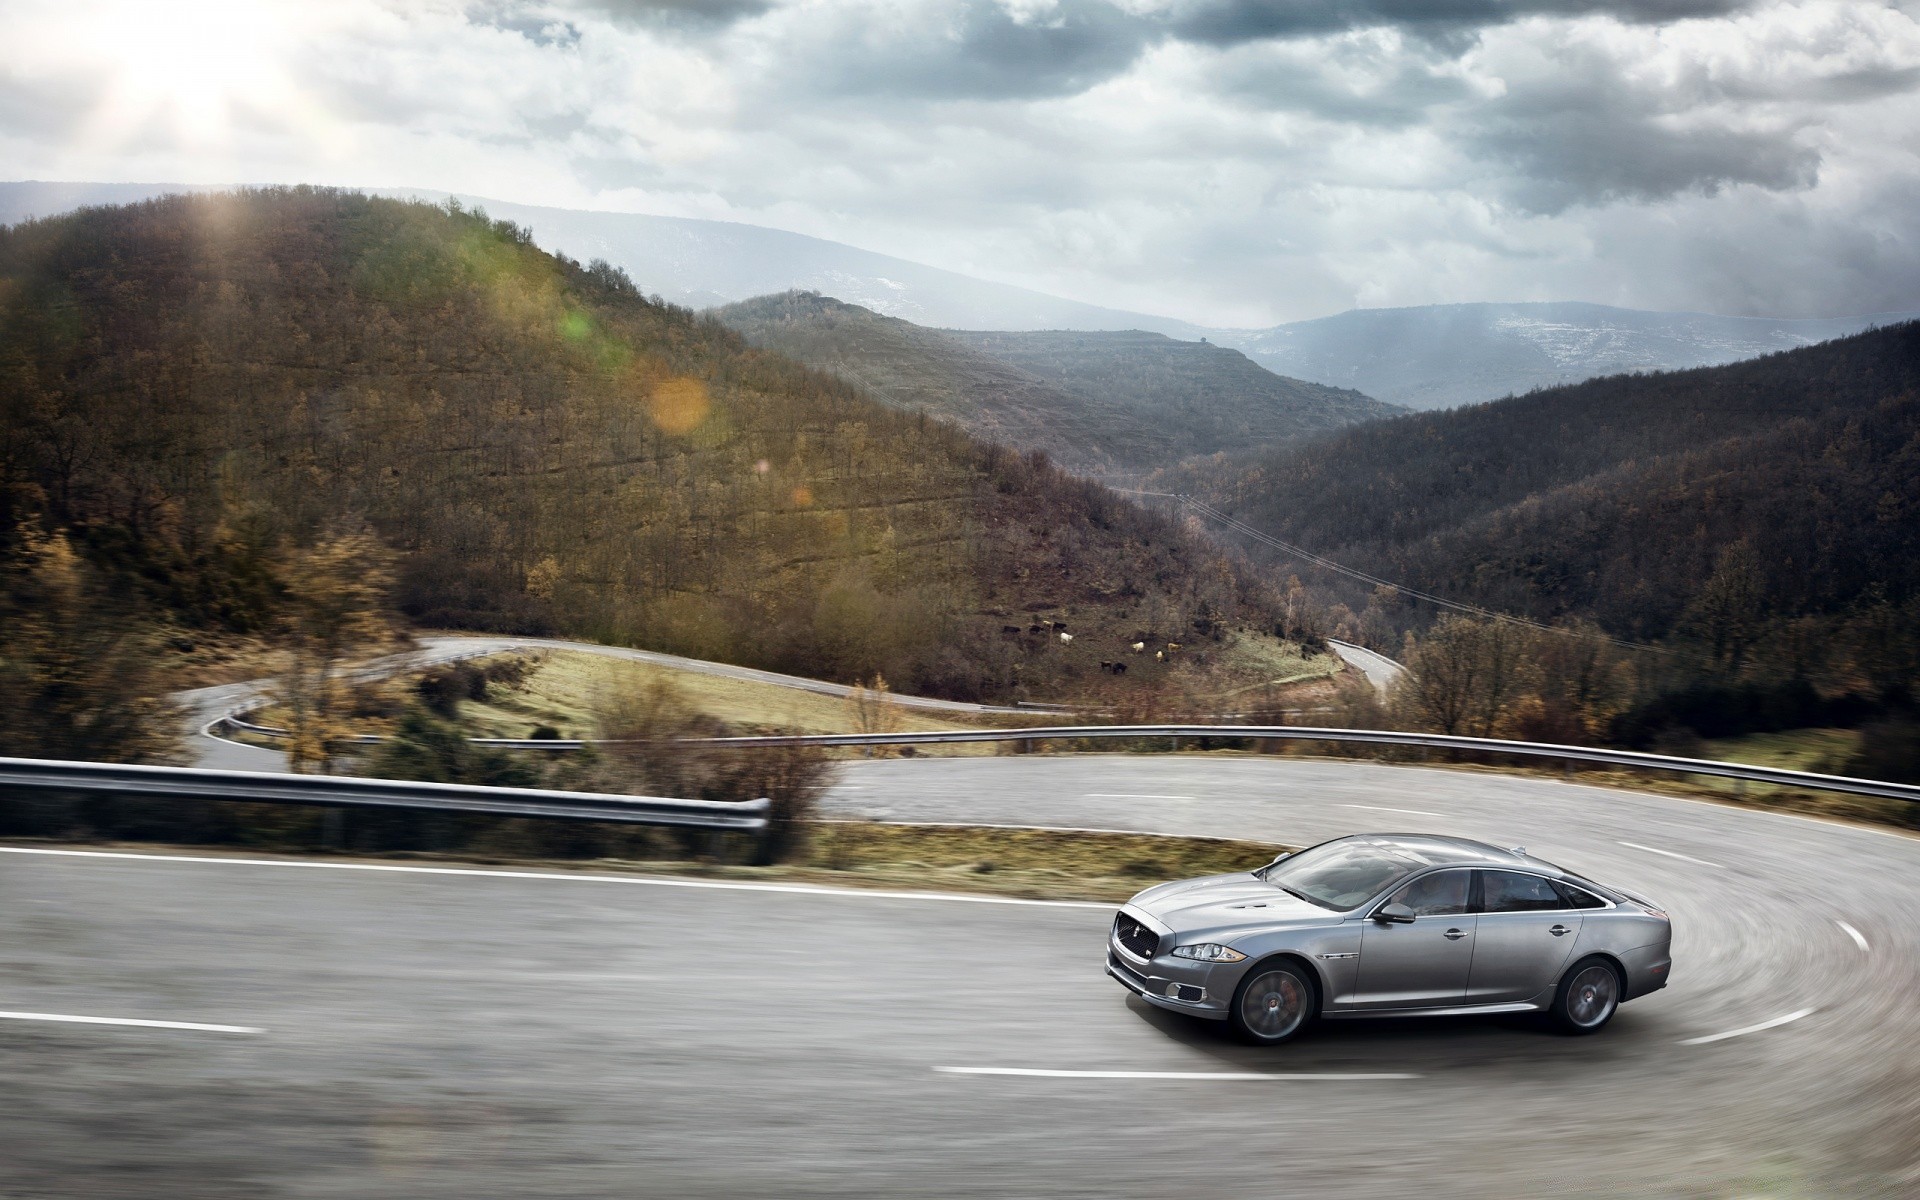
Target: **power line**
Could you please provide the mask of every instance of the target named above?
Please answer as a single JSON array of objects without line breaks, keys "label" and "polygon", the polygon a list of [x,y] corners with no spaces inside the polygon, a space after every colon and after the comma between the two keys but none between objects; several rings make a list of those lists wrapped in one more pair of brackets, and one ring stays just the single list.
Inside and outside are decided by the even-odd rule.
[{"label": "power line", "polygon": [[1499,612],[1468,603],[1451,600],[1352,568],[1306,549],[1274,537],[1188,495],[1127,489],[1115,489],[1143,495],[1175,499],[1188,509],[1293,557],[1354,580],[1378,587],[1384,587],[1448,610],[1562,636],[1602,641],[1624,649],[1668,654],[1665,649],[1614,637],[1603,633],[1590,633],[1546,624],[1532,619]]}]

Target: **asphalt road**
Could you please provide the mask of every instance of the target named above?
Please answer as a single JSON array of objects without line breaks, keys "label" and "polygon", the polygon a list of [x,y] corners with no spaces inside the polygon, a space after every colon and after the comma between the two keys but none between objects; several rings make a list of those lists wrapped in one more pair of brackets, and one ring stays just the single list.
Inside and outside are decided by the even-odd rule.
[{"label": "asphalt road", "polygon": [[1392,686],[1405,672],[1406,668],[1396,660],[1361,646],[1328,639],[1328,644],[1345,663],[1362,673],[1383,697],[1389,692]]},{"label": "asphalt road", "polygon": [[[1258,1052],[1133,1000],[1099,972],[1107,909],[837,893],[245,863],[0,853],[0,1011],[225,1024],[251,1033],[0,1019],[9,1102],[0,1108],[0,1196],[1472,1196],[1499,1195],[1910,1196],[1920,1192],[1920,840],[1853,827],[1545,781],[1353,763],[1187,756],[1024,757],[855,762],[825,802],[832,815],[1149,829],[1301,841],[1370,828],[1463,833],[1530,850],[1665,901],[1676,918],[1674,985],[1628,1005],[1600,1037],[1566,1039],[1522,1018],[1339,1023],[1286,1048]],[[946,1067],[1201,1074],[1202,1078],[1049,1077],[948,1074]]]}]

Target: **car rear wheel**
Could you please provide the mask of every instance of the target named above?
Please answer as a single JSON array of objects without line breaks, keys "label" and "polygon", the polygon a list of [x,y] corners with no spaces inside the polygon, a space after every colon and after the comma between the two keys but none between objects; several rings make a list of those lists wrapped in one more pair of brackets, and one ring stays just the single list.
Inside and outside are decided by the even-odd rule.
[{"label": "car rear wheel", "polygon": [[1259,1045],[1276,1045],[1295,1037],[1312,1018],[1315,1007],[1315,987],[1301,966],[1284,960],[1258,966],[1245,977],[1236,990],[1230,1016],[1230,1024],[1236,1034],[1244,1040]]},{"label": "car rear wheel", "polygon": [[1610,1021],[1618,1008],[1623,987],[1619,973],[1612,964],[1598,956],[1579,961],[1564,975],[1556,995],[1553,1015],[1561,1028],[1570,1033],[1587,1034],[1597,1032]]}]

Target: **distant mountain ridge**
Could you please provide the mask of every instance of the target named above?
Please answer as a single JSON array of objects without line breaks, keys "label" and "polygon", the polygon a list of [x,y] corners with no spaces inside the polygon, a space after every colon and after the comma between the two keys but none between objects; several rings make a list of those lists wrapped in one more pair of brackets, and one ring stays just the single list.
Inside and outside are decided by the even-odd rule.
[{"label": "distant mountain ridge", "polygon": [[[997,283],[811,236],[742,223],[628,213],[551,208],[428,189],[360,189],[372,195],[440,202],[449,196],[532,230],[539,246],[585,261],[600,257],[625,270],[644,291],[685,307],[703,308],[791,290],[819,291],[886,315],[929,326],[1010,329],[1146,329],[1192,340],[1206,331],[1185,321],[1087,304],[1012,285]],[[124,204],[165,194],[227,190],[219,187],[171,184],[108,184],[0,181],[0,224],[64,213],[88,204]]]},{"label": "distant mountain ridge", "polygon": [[953,419],[974,434],[1024,450],[1040,450],[1071,470],[1092,474],[1138,471],[1170,465],[1189,455],[1252,449],[1403,411],[1360,394],[1276,376],[1232,349],[1145,332],[982,332],[929,329],[815,292],[790,292],[725,306],[713,313],[758,347],[774,350],[856,383],[891,406]]},{"label": "distant mountain ridge", "polygon": [[[805,235],[732,222],[540,207],[460,194],[459,200],[531,229],[541,246],[585,261],[600,257],[626,270],[646,292],[698,309],[791,290],[815,291],[927,327],[1000,330],[1149,331],[1186,341],[1207,337],[1281,376],[1358,391],[1382,401],[1419,409],[1445,408],[1616,373],[1683,369],[1742,360],[1920,316],[1920,310],[1822,319],[1771,319],[1625,309],[1581,302],[1480,303],[1358,310],[1261,329],[1214,328],[1180,319],[1102,307],[966,275]],[[201,185],[26,182],[0,182],[0,224],[63,213],[83,205],[125,203],[171,192],[222,190]],[[372,194],[439,201],[450,193],[425,189],[368,189]]]},{"label": "distant mountain ridge", "polygon": [[1217,330],[1212,337],[1240,349],[1273,372],[1334,386],[1355,388],[1377,398],[1416,409],[1434,409],[1484,401],[1613,374],[1714,366],[1800,347],[1919,317],[1920,311],[1827,319],[1774,319],[1641,311],[1577,302],[1495,304],[1487,303],[1358,310],[1258,331]]}]

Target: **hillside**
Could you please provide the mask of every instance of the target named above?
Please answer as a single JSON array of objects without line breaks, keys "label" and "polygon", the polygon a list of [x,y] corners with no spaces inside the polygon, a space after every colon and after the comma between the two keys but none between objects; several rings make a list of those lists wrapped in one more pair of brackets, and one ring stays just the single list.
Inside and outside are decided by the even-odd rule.
[{"label": "hillside", "polygon": [[1417,588],[1537,617],[1588,614],[1617,634],[1651,639],[1673,633],[1706,598],[1718,565],[1736,544],[1742,602],[1757,617],[1840,613],[1859,603],[1897,602],[1920,593],[1920,322],[1732,365],[1659,375],[1613,377],[1447,412],[1419,414],[1353,428],[1306,447],[1210,461],[1165,476],[1169,489],[1195,492],[1277,537]]},{"label": "hillside", "polygon": [[1132,451],[1131,463],[1166,462],[1196,454],[1248,449],[1400,413],[1403,409],[1348,389],[1332,388],[1272,373],[1237,351],[1203,341],[1181,341],[1148,331],[948,331],[946,336],[1094,403],[1098,401],[1130,412],[1145,431],[1145,439]]},{"label": "hillside", "polygon": [[1152,333],[935,331],[815,293],[787,293],[720,308],[714,314],[755,343],[850,379],[893,406],[954,419],[976,434],[1029,450],[1041,450],[1071,469],[1088,473],[1138,470],[1171,464],[1188,455],[1256,447],[1400,411],[1357,394],[1275,376],[1234,351]]},{"label": "hillside", "polygon": [[[1624,309],[1589,303],[1478,303],[1356,310],[1259,329],[1209,328],[1192,322],[1079,302],[805,235],[735,222],[552,208],[461,195],[460,200],[529,229],[539,247],[581,259],[604,259],[625,270],[648,295],[699,309],[792,290],[822,292],[878,313],[937,329],[1152,331],[1190,342],[1205,336],[1218,345],[1236,349],[1273,373],[1415,409],[1451,407],[1627,371],[1670,370],[1721,364],[1806,345],[1919,316],[1911,312],[1818,319],[1758,318]],[[123,204],[163,195],[217,190],[201,184],[0,181],[0,224],[66,213],[84,205]],[[385,196],[442,202],[448,193],[389,188]]]},{"label": "hillside", "polygon": [[1618,373],[1670,370],[1723,364],[1816,343],[1919,316],[1913,313],[1829,319],[1772,319],[1631,310],[1586,303],[1478,304],[1357,310],[1257,331],[1221,330],[1214,339],[1242,350],[1273,372],[1357,390],[1414,409],[1433,409],[1484,401]]},{"label": "hillside", "polygon": [[[398,604],[418,622],[467,628],[561,632],[846,681],[883,670],[897,688],[966,699],[1045,694],[1127,640],[1260,615],[1261,593],[1171,523],[945,423],[883,407],[837,379],[751,347],[717,322],[646,300],[618,270],[547,256],[522,228],[465,211],[306,188],[150,201],[0,229],[0,427],[5,429],[0,535],[65,528],[88,559],[181,628],[257,629],[272,625],[285,585],[277,569],[286,547],[367,525],[398,552]],[[1071,647],[1027,630],[1042,617],[1072,621],[1081,641]]]},{"label": "hillside", "polygon": [[1123,448],[1145,433],[1131,414],[1119,405],[1087,401],[929,329],[814,293],[793,292],[755,299],[713,310],[713,315],[756,346],[773,350],[850,381],[894,408],[928,414],[956,422],[978,436],[1024,450],[1040,450],[1068,469],[1091,473],[1115,469]]}]

